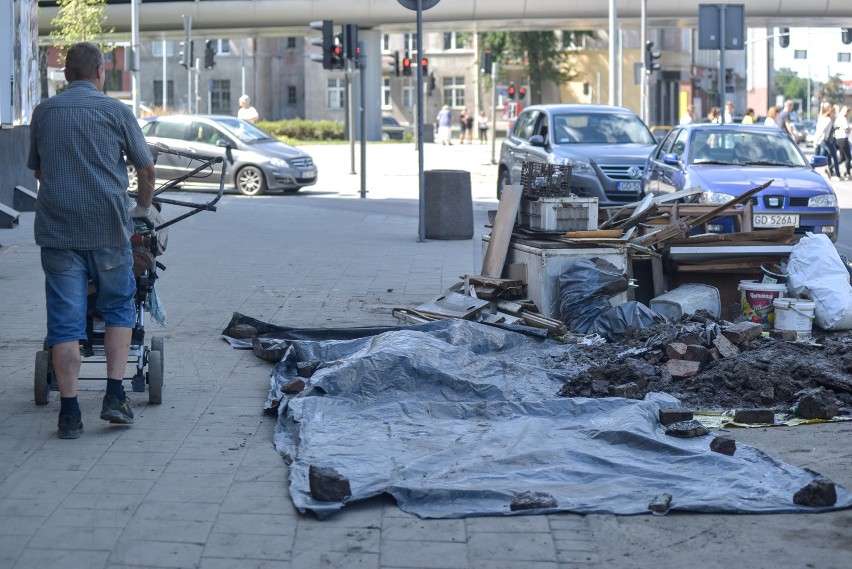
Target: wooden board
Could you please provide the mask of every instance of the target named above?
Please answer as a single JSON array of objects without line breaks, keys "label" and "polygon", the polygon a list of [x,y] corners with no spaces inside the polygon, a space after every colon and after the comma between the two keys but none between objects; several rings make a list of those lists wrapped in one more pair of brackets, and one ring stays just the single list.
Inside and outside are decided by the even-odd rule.
[{"label": "wooden board", "polygon": [[523,191],[521,185],[506,185],[503,189],[488,244],[483,260],[482,275],[492,277],[501,278],[513,232]]}]

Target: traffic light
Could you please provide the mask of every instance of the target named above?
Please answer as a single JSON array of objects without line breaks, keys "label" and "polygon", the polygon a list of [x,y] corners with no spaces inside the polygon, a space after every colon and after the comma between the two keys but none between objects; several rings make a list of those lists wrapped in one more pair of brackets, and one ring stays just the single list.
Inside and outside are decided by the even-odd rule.
[{"label": "traffic light", "polygon": [[843,28],[841,31],[841,40],[843,44],[852,44],[852,28]]},{"label": "traffic light", "polygon": [[508,91],[508,96],[510,100],[514,101],[516,97],[516,91],[515,87],[514,82],[510,82],[509,84]]},{"label": "traffic light", "polygon": [[523,101],[527,92],[526,88],[522,86],[521,86],[518,91],[518,100]]},{"label": "traffic light", "polygon": [[646,73],[650,73],[654,71],[659,70],[662,66],[655,61],[661,57],[661,53],[657,51],[653,51],[654,43],[651,41],[647,41],[645,46],[644,65]]},{"label": "traffic light", "polygon": [[788,47],[790,43],[789,32],[789,27],[784,27],[779,29],[779,46],[783,48]]},{"label": "traffic light", "polygon": [[320,30],[322,33],[322,38],[315,38],[311,39],[311,45],[321,46],[322,50],[321,53],[312,53],[310,58],[314,61],[321,62],[324,69],[333,69],[332,64],[332,57],[334,45],[333,20],[323,20],[321,21],[314,21],[309,24],[312,29]]},{"label": "traffic light", "polygon": [[402,72],[403,76],[411,76],[411,60],[407,52],[406,53],[402,61]]},{"label": "traffic light", "polygon": [[395,76],[398,77],[400,76],[400,67],[399,52],[394,50],[393,55],[393,68]]},{"label": "traffic light", "polygon": [[352,60],[357,58],[358,32],[358,26],[353,24],[347,24],[343,26],[343,54],[346,59]]},{"label": "traffic light", "polygon": [[428,58],[424,57],[421,60],[422,72],[424,77],[428,75],[428,62],[429,64]]},{"label": "traffic light", "polygon": [[491,73],[491,67],[492,55],[490,50],[485,50],[482,52],[481,65],[481,73],[486,75]]},{"label": "traffic light", "polygon": [[331,51],[331,69],[337,69],[342,70],[346,68],[344,48],[344,38],[342,32],[336,36],[334,44]]},{"label": "traffic light", "polygon": [[436,79],[434,75],[434,73],[433,73],[429,75],[428,92],[430,96],[435,89],[436,87]]},{"label": "traffic light", "polygon": [[204,65],[205,69],[213,69],[215,65],[214,57],[216,53],[216,50],[214,46],[214,42],[211,40],[207,40],[205,44],[205,50]]},{"label": "traffic light", "polygon": [[186,50],[186,42],[179,42],[179,50],[178,55],[179,59],[179,63],[181,66],[188,67],[188,54]]}]

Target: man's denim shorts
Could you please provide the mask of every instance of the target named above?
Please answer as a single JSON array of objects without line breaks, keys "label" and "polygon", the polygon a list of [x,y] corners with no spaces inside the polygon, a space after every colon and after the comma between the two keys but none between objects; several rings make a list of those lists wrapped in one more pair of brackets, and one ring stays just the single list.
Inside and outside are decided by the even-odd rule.
[{"label": "man's denim shorts", "polygon": [[134,327],[136,318],[134,299],[136,285],[132,270],[132,256],[130,245],[89,251],[46,248],[41,248],[41,261],[44,272],[47,310],[47,345],[52,346],[59,343],[86,339],[87,290],[90,280],[97,289],[95,308],[108,327]]}]

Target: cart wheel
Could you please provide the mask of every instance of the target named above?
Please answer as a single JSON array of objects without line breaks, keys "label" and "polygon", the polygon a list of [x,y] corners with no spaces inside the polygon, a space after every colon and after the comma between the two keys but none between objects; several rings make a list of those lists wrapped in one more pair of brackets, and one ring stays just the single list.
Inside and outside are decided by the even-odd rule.
[{"label": "cart wheel", "polygon": [[50,358],[50,351],[43,350],[36,353],[34,377],[34,396],[36,405],[47,405],[49,396],[49,380]]},{"label": "cart wheel", "polygon": [[165,359],[164,354],[164,338],[161,336],[152,336],[150,344],[150,350],[160,352],[160,360],[162,365],[161,376],[164,369],[164,363]]},{"label": "cart wheel", "polygon": [[162,403],[163,373],[163,365],[161,352],[153,350],[148,353],[148,382],[149,404],[158,405]]}]

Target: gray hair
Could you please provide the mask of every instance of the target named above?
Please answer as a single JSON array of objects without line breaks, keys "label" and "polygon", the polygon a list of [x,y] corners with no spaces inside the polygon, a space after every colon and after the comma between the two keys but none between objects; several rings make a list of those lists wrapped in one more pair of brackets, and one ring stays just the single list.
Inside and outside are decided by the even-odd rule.
[{"label": "gray hair", "polygon": [[244,94],[238,98],[240,103],[244,102],[248,103],[250,101],[250,97],[249,96]]},{"label": "gray hair", "polygon": [[97,78],[97,67],[104,64],[104,60],[103,55],[99,48],[94,44],[90,42],[81,42],[71,46],[66,53],[65,73],[66,79],[70,82],[81,80],[89,80]]}]

